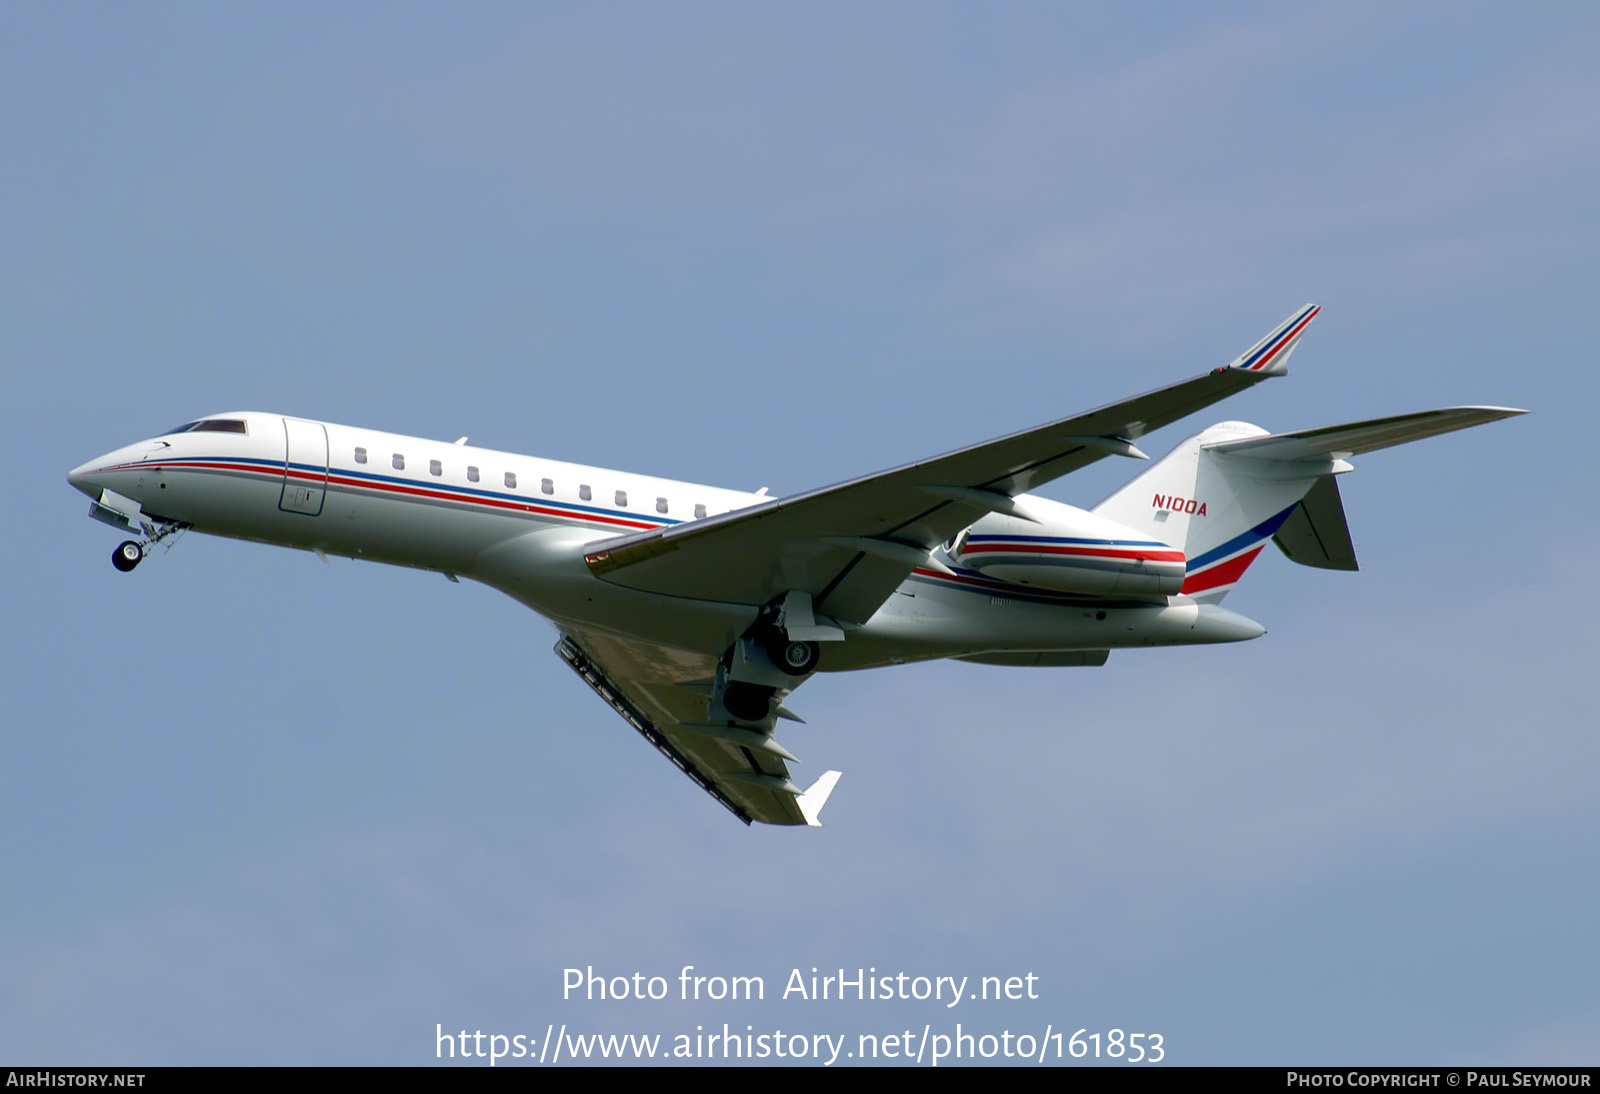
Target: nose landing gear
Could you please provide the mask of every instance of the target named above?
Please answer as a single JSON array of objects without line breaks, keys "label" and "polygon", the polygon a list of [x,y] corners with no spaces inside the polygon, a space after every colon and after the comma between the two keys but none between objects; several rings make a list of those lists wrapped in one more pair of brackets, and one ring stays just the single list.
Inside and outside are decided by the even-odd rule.
[{"label": "nose landing gear", "polygon": [[187,529],[190,525],[180,521],[165,521],[157,525],[145,524],[145,529],[152,532],[142,541],[129,540],[122,543],[112,553],[112,564],[119,572],[132,572],[145,557],[151,547],[165,539]]},{"label": "nose landing gear", "polygon": [[144,559],[144,549],[138,542],[130,540],[122,543],[113,551],[112,562],[115,568],[122,572],[130,572]]}]

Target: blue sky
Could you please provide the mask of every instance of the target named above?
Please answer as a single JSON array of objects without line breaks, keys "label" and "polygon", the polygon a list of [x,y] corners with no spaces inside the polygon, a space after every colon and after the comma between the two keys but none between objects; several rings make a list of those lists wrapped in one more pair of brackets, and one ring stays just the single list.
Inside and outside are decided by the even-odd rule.
[{"label": "blue sky", "polygon": [[[673,1035],[703,1026],[841,1033],[1107,1029],[1161,1032],[1173,1063],[1593,1063],[1597,1061],[1593,660],[1592,313],[1600,125],[1589,6],[1330,5],[650,5],[28,6],[11,11],[0,44],[0,305],[13,566],[3,584],[5,757],[0,769],[0,1059],[23,1063],[431,1063],[435,1027],[542,1035],[546,1025]],[[1222,365],[1303,302],[1325,306],[1291,372],[1212,413],[1283,430],[1464,402],[1529,407],[1530,417],[1363,458],[1343,490],[1364,572],[1329,575],[1265,555],[1228,603],[1271,631],[1243,647],[1116,653],[1101,670],[1006,670],[951,663],[813,680],[794,697],[808,724],[785,736],[810,771],[845,770],[820,831],[744,830],[665,765],[552,656],[552,628],[490,589],[194,535],[125,577],[64,472],[92,456],[209,411],[260,408],[781,495],[996,435]],[[1037,974],[1041,999],[976,1008],[773,1000],[793,967],[965,976]],[[767,979],[762,1004],[563,1002],[563,968],[675,976],[685,966]],[[1044,492],[1090,505],[1129,473],[1108,460]],[[1186,436],[1180,425],[1142,445],[1154,454]]]}]

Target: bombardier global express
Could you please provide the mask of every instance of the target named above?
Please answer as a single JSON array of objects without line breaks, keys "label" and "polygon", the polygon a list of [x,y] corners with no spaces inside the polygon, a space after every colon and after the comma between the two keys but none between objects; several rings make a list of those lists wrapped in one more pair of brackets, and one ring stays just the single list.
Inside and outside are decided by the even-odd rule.
[{"label": "bombardier global express", "polygon": [[1192,437],[1090,511],[1032,495],[1032,489],[1110,455],[1146,460],[1136,440],[1286,370],[1287,361],[1319,309],[1308,304],[1227,366],[1126,400],[964,449],[780,499],[572,464],[262,412],[216,413],[74,468],[68,480],[92,499],[91,516],[134,534],[112,554],[117,569],[131,572],[152,545],[186,529],[470,578],[506,592],[552,621],[561,634],[555,650],[608,704],[710,795],[747,824],[813,825],[840,775],[829,770],[804,790],[789,780],[793,756],[774,736],[791,692],[814,674],[942,658],[1010,666],[1097,666],[1116,649],[1241,641],[1265,629],[1219,604],[1270,539],[1293,561],[1320,568],[1357,569],[1336,479],[1358,454],[1524,413],[1500,407],[1455,407],[1278,434],[1238,421],[1222,422]]}]

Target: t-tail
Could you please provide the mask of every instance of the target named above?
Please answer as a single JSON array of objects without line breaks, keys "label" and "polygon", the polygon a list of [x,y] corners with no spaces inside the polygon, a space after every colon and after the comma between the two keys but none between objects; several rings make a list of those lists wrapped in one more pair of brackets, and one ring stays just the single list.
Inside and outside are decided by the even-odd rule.
[{"label": "t-tail", "polygon": [[1351,470],[1351,456],[1526,413],[1520,410],[1496,407],[1456,407],[1274,435],[1244,422],[1222,422],[1183,442],[1172,453],[1101,503],[1094,511],[1182,550],[1187,562],[1181,593],[1203,602],[1217,603],[1234,587],[1271,538],[1294,562],[1320,568],[1354,570],[1358,567],[1335,476]]}]

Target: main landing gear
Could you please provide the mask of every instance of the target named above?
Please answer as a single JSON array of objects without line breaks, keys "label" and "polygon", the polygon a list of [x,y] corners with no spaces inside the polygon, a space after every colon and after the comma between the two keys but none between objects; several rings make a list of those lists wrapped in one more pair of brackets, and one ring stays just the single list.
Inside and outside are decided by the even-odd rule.
[{"label": "main landing gear", "polygon": [[737,681],[730,681],[725,686],[722,696],[723,706],[734,719],[749,722],[762,722],[770,716],[772,701],[778,690],[772,687]]},{"label": "main landing gear", "polygon": [[820,646],[817,642],[789,640],[782,632],[774,628],[762,638],[763,648],[776,666],[787,675],[797,678],[806,676],[814,671],[820,658]]},{"label": "main landing gear", "polygon": [[763,722],[771,716],[773,701],[815,670],[821,657],[817,642],[791,640],[778,628],[769,624],[759,624],[729,648],[719,672],[718,698],[729,715],[740,722]]}]

